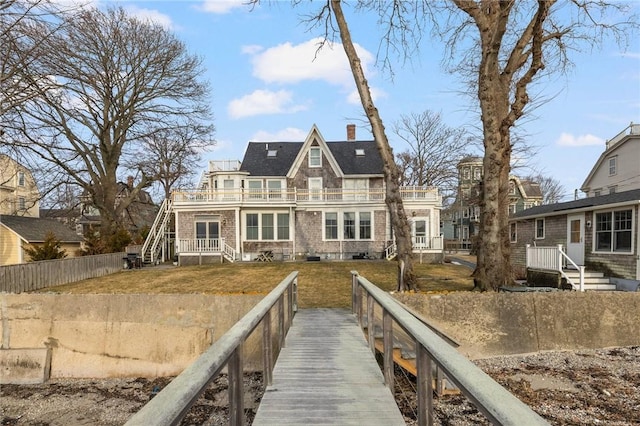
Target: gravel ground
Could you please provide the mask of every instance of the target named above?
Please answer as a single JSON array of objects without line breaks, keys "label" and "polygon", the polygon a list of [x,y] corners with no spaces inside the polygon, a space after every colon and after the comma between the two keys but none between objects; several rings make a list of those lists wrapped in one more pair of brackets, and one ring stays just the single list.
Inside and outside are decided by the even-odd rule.
[{"label": "gravel ground", "polygon": [[[547,352],[523,356],[499,357],[474,361],[485,371],[553,425],[602,425],[613,426],[640,425],[640,346],[632,347],[573,351]],[[81,425],[104,426],[121,425],[171,379],[165,378],[151,380],[137,379],[83,380],[53,380],[41,385],[1,385],[0,390],[0,425],[63,426],[77,426]],[[182,425],[227,425],[227,378],[223,376],[213,382],[184,420]],[[435,400],[435,425],[483,425],[488,423],[466,399],[459,395],[448,395]],[[415,397],[412,393],[415,383],[398,371],[397,376],[396,396],[408,424],[415,424]],[[262,395],[261,374],[255,373],[245,377],[245,400],[248,425],[252,420]]]}]

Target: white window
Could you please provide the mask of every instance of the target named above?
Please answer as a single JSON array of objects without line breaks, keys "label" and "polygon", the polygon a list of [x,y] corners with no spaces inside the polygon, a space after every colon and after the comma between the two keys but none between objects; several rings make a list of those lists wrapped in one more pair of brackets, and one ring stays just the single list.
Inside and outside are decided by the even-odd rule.
[{"label": "white window", "polygon": [[282,182],[279,180],[268,180],[267,183],[267,187],[269,195],[269,199],[278,199],[282,198]]},{"label": "white window", "polygon": [[326,212],[325,215],[325,240],[338,240],[338,217],[337,213],[333,212]]},{"label": "white window", "polygon": [[234,180],[230,179],[225,179],[223,182],[223,188],[224,198],[228,200],[233,199],[234,195]]},{"label": "white window", "polygon": [[470,176],[470,169],[467,167],[465,167],[462,172],[464,181],[465,180],[469,180]]},{"label": "white window", "polygon": [[268,150],[267,155],[267,157],[276,157],[277,155],[277,150]]},{"label": "white window", "polygon": [[309,151],[309,167],[321,167],[322,165],[322,160],[321,149],[318,147],[312,147]]},{"label": "white window", "polygon": [[308,182],[309,198],[311,200],[322,200],[323,181],[321,177],[315,177],[311,178],[308,178]]},{"label": "white window", "polygon": [[343,188],[344,192],[343,199],[346,200],[368,200],[369,184],[369,179],[343,179]]},{"label": "white window", "polygon": [[609,212],[596,213],[595,218],[595,250],[599,252],[621,252],[632,253],[632,240],[633,214],[632,209]]},{"label": "white window", "polygon": [[21,171],[19,172],[18,173],[18,186],[24,187],[25,185],[25,173]]},{"label": "white window", "polygon": [[19,197],[18,200],[18,208],[21,212],[22,211],[26,210],[26,201],[24,197]]},{"label": "white window", "polygon": [[[339,239],[346,240],[370,240],[374,237],[372,235],[373,229],[373,214],[370,212],[343,212],[342,214],[335,212],[326,212],[324,215],[324,236],[325,240],[335,240]],[[338,232],[341,228],[341,233]]]},{"label": "white window", "polygon": [[413,223],[413,235],[414,239],[413,243],[416,248],[427,248],[427,219],[416,219]]},{"label": "white window", "polygon": [[289,228],[290,217],[288,213],[246,213],[246,223],[245,228],[247,240],[260,240],[264,241],[277,240],[289,240],[290,235]]},{"label": "white window", "polygon": [[249,198],[252,199],[259,199],[263,198],[262,187],[262,181],[260,180],[249,180],[248,183]]},{"label": "white window", "polygon": [[365,150],[363,149],[356,149],[355,152],[356,156],[364,156],[365,154]]},{"label": "white window", "polygon": [[481,169],[479,168],[475,168],[474,171],[474,180],[481,180]]},{"label": "white window", "polygon": [[609,176],[611,176],[616,175],[617,171],[617,156],[615,156],[610,158],[609,159]]}]

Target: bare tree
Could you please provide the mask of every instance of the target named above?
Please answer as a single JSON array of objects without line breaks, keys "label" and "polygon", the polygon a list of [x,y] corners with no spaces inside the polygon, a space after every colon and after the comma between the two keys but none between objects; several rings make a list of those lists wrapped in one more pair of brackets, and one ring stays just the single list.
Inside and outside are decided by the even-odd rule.
[{"label": "bare tree", "polygon": [[539,184],[543,199],[543,204],[552,204],[557,203],[564,197],[565,189],[559,181],[550,176],[546,176],[542,174],[536,174],[525,177],[525,179]]},{"label": "bare tree", "polygon": [[400,119],[393,124],[393,132],[408,145],[408,149],[396,155],[396,159],[400,170],[401,185],[410,185],[438,187],[443,195],[448,194],[455,194],[457,183],[457,162],[467,154],[474,144],[471,135],[466,132],[464,128],[453,128],[444,123],[441,114],[428,110],[418,113],[414,113],[407,115],[402,115]]},{"label": "bare tree", "polygon": [[567,53],[572,41],[593,43],[608,30],[620,36],[625,26],[637,26],[637,21],[626,16],[617,24],[613,24],[606,11],[620,11],[622,4],[575,0],[565,6],[573,8],[574,16],[562,10],[555,0],[522,1],[468,0],[451,0],[462,16],[443,32],[453,52],[464,51],[461,61],[457,62],[459,71],[473,70],[465,76],[475,76],[475,91],[481,113],[484,148],[484,177],[481,196],[480,238],[474,277],[478,290],[496,289],[512,282],[510,243],[508,229],[509,178],[512,149],[511,132],[516,123],[531,105],[531,86],[545,72],[561,71],[568,63]]},{"label": "bare tree", "polygon": [[201,153],[215,144],[211,137],[214,129],[212,125],[202,124],[188,121],[184,124],[172,128],[151,132],[140,143],[139,150],[134,167],[140,170],[153,181],[161,186],[164,198],[169,198],[173,189],[188,184],[194,175],[194,165],[201,160]]},{"label": "bare tree", "polygon": [[[209,123],[208,101],[209,87],[201,78],[204,71],[199,57],[189,54],[184,44],[162,26],[128,16],[122,8],[111,8],[106,11],[87,9],[64,17],[62,28],[40,43],[41,54],[21,72],[20,79],[29,82],[37,91],[37,96],[20,107],[22,123],[15,129],[21,131],[21,140],[13,142],[47,162],[54,164],[85,192],[102,217],[102,232],[109,233],[121,225],[123,213],[143,188],[158,177],[141,167],[137,170],[127,170],[126,166],[139,164],[134,159],[147,136],[173,127],[176,122],[191,120],[196,123]],[[127,197],[116,202],[118,189],[117,182],[128,175],[137,173],[139,177],[137,184]],[[30,42],[35,43],[39,28],[34,28]]]},{"label": "bare tree", "polygon": [[400,175],[399,170],[395,162],[393,152],[388,140],[382,120],[372,98],[370,89],[363,71],[360,60],[353,44],[348,26],[342,10],[341,0],[331,0],[330,7],[338,27],[342,44],[350,64],[356,86],[360,96],[362,106],[371,126],[374,139],[383,161],[383,167],[385,182],[385,202],[389,211],[392,228],[396,239],[399,273],[398,290],[403,291],[416,288],[415,277],[413,270],[413,258],[410,226],[404,207],[400,190]]}]

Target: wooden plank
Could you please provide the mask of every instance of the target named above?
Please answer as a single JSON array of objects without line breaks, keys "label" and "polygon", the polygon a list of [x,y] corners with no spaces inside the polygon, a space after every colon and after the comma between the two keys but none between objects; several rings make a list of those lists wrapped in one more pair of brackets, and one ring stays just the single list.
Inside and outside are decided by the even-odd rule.
[{"label": "wooden plank", "polygon": [[272,387],[268,386],[253,422],[255,426],[298,424],[369,425],[405,425],[404,420],[389,389],[384,384],[384,378],[355,319],[347,310],[335,309],[305,309],[298,312],[286,339],[286,347],[282,349],[274,368]]}]

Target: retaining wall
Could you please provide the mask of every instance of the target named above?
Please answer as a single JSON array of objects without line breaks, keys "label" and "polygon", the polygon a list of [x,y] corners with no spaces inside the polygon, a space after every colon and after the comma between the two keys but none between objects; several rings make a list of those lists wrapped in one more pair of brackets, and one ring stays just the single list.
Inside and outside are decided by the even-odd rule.
[{"label": "retaining wall", "polygon": [[[96,378],[101,377],[146,377],[169,376],[178,374],[259,302],[265,295],[91,295],[49,294],[12,294],[0,293],[0,321],[2,341],[0,347],[4,350],[18,349],[51,348],[50,377]],[[262,369],[261,352],[261,333],[257,332],[244,345],[246,370],[258,370]]]},{"label": "retaining wall", "polygon": [[394,294],[397,299],[419,313],[431,323],[460,344],[459,351],[471,359],[501,355],[528,353],[549,350],[568,350],[640,345],[640,293],[618,292],[567,292],[541,293],[455,293],[444,295],[412,294]]}]

